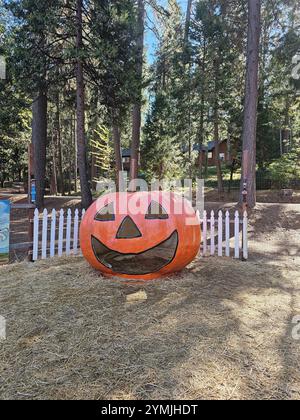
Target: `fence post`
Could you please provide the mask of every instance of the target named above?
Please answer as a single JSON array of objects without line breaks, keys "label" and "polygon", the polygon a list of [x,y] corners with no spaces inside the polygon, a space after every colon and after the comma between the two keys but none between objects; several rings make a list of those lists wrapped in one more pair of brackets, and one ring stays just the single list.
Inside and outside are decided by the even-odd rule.
[{"label": "fence post", "polygon": [[226,211],[225,224],[225,229],[226,245],[226,249],[225,253],[226,257],[230,257],[230,215],[229,211]]},{"label": "fence post", "polygon": [[72,213],[71,209],[68,209],[67,216],[67,220],[66,237],[66,255],[68,256],[70,255],[71,237],[71,229],[72,217]]},{"label": "fence post", "polygon": [[50,247],[50,256],[51,258],[55,256],[55,246],[56,228],[56,211],[54,208],[52,212],[51,228],[51,232]]},{"label": "fence post", "polygon": [[221,210],[220,209],[218,216],[218,256],[221,257],[223,256],[223,214]]},{"label": "fence post", "polygon": [[48,231],[47,233],[48,227],[48,214],[47,209],[44,209],[43,215],[42,232],[42,259],[46,259],[47,257],[47,237]]},{"label": "fence post", "polygon": [[246,261],[248,260],[248,218],[247,211],[244,212],[243,223],[243,260]]},{"label": "fence post", "polygon": [[37,261],[38,259],[38,254],[39,236],[39,213],[38,209],[35,209],[34,214],[34,219],[33,238],[33,261]]},{"label": "fence post", "polygon": [[64,210],[62,209],[60,210],[59,225],[59,231],[58,248],[58,256],[61,257],[63,253],[63,245],[64,227]]},{"label": "fence post", "polygon": [[74,225],[74,229],[73,246],[73,251],[74,255],[77,255],[78,251],[78,243],[79,219],[79,213],[78,209],[75,210]]},{"label": "fence post", "polygon": [[239,233],[240,223],[239,213],[237,210],[235,213],[235,227],[234,231],[235,243],[235,259],[239,259],[240,255],[240,231]]},{"label": "fence post", "polygon": [[205,257],[207,254],[207,211],[204,211],[203,216],[203,256]]},{"label": "fence post", "polygon": [[211,211],[211,218],[210,222],[211,226],[211,256],[214,256],[215,254],[215,220],[214,211]]},{"label": "fence post", "polygon": [[[28,210],[28,242],[33,244],[34,230],[34,209],[33,205],[31,209],[30,207]],[[33,245],[30,245],[28,249],[28,261],[33,261]]]}]

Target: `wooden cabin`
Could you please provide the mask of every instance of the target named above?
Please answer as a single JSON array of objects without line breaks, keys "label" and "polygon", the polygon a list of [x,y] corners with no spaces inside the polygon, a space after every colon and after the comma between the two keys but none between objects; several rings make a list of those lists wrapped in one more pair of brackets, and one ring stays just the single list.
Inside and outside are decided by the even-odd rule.
[{"label": "wooden cabin", "polygon": [[[216,158],[216,141],[212,141],[207,144],[208,145],[204,145],[203,144],[201,153],[202,165],[206,165],[206,160],[208,166],[215,166]],[[231,164],[232,160],[232,156],[230,144],[227,139],[220,141],[219,146],[219,158],[222,162]],[[195,151],[199,152],[199,145],[195,145],[194,148]],[[199,156],[198,158],[197,157],[199,163]]]}]

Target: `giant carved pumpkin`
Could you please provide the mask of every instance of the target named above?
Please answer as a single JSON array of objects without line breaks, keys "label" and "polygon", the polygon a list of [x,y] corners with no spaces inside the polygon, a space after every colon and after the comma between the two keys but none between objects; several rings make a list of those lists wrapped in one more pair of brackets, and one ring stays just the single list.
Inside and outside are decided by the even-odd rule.
[{"label": "giant carved pumpkin", "polygon": [[171,273],[180,271],[194,259],[199,250],[201,233],[199,219],[189,202],[178,195],[167,192],[139,192],[131,193],[122,192],[106,195],[97,200],[87,211],[81,224],[80,233],[81,248],[84,256],[93,267],[101,271],[104,275],[125,277],[123,278],[150,280]]}]

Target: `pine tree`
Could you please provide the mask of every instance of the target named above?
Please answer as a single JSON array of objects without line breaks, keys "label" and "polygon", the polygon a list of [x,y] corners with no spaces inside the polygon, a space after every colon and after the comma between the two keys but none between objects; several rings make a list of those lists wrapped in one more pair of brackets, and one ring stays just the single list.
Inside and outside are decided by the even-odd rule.
[{"label": "pine tree", "polygon": [[152,69],[153,78],[151,86],[151,106],[148,113],[143,133],[142,158],[142,168],[145,173],[148,180],[152,177],[172,177],[179,174],[183,174],[182,161],[182,153],[184,142],[182,139],[182,133],[183,129],[182,122],[181,94],[183,45],[183,35],[182,18],[179,6],[176,0],[169,0],[167,9],[168,17],[161,15],[158,16],[159,26],[161,36],[157,53],[156,61]]},{"label": "pine tree", "polygon": [[142,111],[142,93],[143,71],[144,38],[145,24],[145,7],[144,0],[137,0],[137,11],[136,34],[136,56],[135,60],[136,68],[136,74],[138,94],[132,110],[132,133],[131,154],[130,177],[132,181],[138,178],[139,166],[139,154],[141,135]]},{"label": "pine tree", "polygon": [[[111,146],[110,135],[109,130],[103,126],[99,126],[97,130],[94,131],[94,138],[90,141],[94,151],[92,153],[95,159],[95,165],[100,171],[100,175],[107,178],[111,177],[112,170],[111,163],[112,165],[113,150]],[[94,180],[97,180],[97,176]]]},{"label": "pine tree", "polygon": [[[19,1],[13,1],[7,4],[8,8],[18,22],[14,34],[14,43],[12,51],[12,64],[14,68],[16,80],[21,84],[25,92],[32,99],[32,113],[33,117],[32,128],[32,140],[34,151],[34,170],[36,181],[37,196],[36,197],[36,204],[38,208],[43,208],[44,204],[46,165],[47,125],[48,87],[53,81],[53,65],[57,60],[56,54],[59,50],[58,43],[53,41],[54,34],[56,33],[57,21],[62,4],[59,0],[42,2],[38,3],[32,0],[21,0]],[[45,7],[48,12],[45,14]]]},{"label": "pine tree", "polygon": [[243,132],[243,156],[241,188],[241,195],[240,202],[243,202],[243,196],[244,184],[247,183],[247,190],[248,194],[247,199],[249,207],[254,208],[256,204],[256,144],[257,122],[258,85],[259,53],[259,46],[261,30],[261,0],[248,0],[248,35],[247,58],[246,92],[245,97],[244,121]]}]

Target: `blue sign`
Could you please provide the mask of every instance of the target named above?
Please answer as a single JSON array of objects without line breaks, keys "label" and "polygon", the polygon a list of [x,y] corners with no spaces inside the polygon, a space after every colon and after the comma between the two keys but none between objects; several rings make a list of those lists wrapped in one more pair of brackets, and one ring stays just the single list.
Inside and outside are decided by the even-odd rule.
[{"label": "blue sign", "polygon": [[10,201],[8,200],[0,200],[0,264],[8,263],[9,261],[9,247],[10,217]]},{"label": "blue sign", "polygon": [[35,180],[32,180],[31,183],[31,202],[34,203],[36,202],[36,184]]}]

